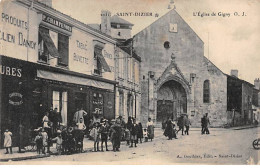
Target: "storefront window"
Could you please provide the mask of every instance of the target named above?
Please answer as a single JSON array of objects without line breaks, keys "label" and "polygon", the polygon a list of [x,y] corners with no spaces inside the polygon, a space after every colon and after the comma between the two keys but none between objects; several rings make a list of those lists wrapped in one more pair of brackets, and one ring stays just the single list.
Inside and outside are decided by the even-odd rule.
[{"label": "storefront window", "polygon": [[53,109],[57,108],[57,112],[61,113],[61,120],[62,120],[61,122],[65,125],[67,125],[67,92],[53,91]]},{"label": "storefront window", "polygon": [[100,93],[93,93],[93,109],[94,113],[98,114],[103,115],[103,95]]}]

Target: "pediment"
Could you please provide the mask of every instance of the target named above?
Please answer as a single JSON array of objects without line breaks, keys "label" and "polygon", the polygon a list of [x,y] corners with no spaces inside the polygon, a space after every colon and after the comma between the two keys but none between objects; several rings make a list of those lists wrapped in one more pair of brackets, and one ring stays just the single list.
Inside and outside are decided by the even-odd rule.
[{"label": "pediment", "polygon": [[163,84],[165,82],[171,79],[175,80],[179,82],[183,85],[186,85],[189,89],[190,87],[190,83],[185,78],[183,74],[174,61],[173,59],[170,64],[165,70],[162,74],[158,79],[156,82],[156,85],[159,86]]}]

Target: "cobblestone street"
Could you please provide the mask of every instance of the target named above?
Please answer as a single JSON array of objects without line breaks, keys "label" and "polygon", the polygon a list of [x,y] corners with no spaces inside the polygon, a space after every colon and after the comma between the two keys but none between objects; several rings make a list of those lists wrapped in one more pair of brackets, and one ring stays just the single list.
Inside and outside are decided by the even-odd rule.
[{"label": "cobblestone street", "polygon": [[[30,161],[31,164],[85,164],[159,164],[242,164],[257,163],[259,159],[259,151],[252,148],[252,141],[258,137],[259,127],[257,128],[245,129],[241,130],[219,129],[211,129],[211,135],[201,135],[199,129],[191,129],[189,136],[185,135],[185,136],[178,134],[178,139],[174,140],[167,140],[167,138],[162,135],[163,133],[161,129],[156,129],[156,139],[152,142],[147,142],[140,144],[138,144],[136,148],[129,148],[123,141],[121,145],[120,152],[94,152],[88,151],[84,153],[71,155],[52,156],[47,158],[35,159]],[[23,164],[24,163],[28,164],[28,161],[20,161],[11,163]]]}]

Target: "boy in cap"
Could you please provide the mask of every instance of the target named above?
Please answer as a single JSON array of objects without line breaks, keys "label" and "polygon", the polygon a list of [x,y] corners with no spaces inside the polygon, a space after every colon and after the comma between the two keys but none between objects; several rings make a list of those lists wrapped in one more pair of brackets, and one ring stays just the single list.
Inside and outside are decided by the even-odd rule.
[{"label": "boy in cap", "polygon": [[103,153],[103,143],[105,142],[106,151],[109,151],[107,147],[108,132],[109,130],[108,125],[108,121],[106,119],[102,119],[104,120],[101,122],[100,130],[101,136],[101,150]]},{"label": "boy in cap", "polygon": [[57,132],[57,135],[58,133],[57,137],[56,137],[53,139],[51,140],[56,141],[56,148],[59,156],[60,154],[61,156],[62,146],[63,140],[61,135],[61,131],[59,129]]}]

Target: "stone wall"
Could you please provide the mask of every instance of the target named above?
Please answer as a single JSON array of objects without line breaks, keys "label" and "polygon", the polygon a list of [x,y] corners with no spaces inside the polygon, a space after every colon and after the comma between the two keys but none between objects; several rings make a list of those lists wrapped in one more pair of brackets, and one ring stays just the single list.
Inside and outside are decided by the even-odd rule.
[{"label": "stone wall", "polygon": [[[227,95],[227,80],[225,75],[209,61],[204,56],[204,46],[203,42],[175,10],[172,10],[139,33],[135,35],[133,39],[135,51],[142,59],[140,75],[142,77],[141,82],[142,101],[141,110],[142,117],[146,122],[148,115],[154,119],[156,119],[157,97],[157,88],[150,82],[154,82],[160,78],[165,70],[171,63],[171,56],[183,75],[185,81],[188,81],[186,88],[191,88],[187,90],[187,113],[191,119],[192,126],[200,126],[200,120],[203,114],[208,113],[212,124],[215,127],[225,124],[227,119],[226,113]],[[210,103],[203,103],[203,83],[206,79],[210,81]],[[172,26],[169,24],[177,24],[177,31],[171,32],[168,29]],[[154,77],[151,79],[148,73],[150,71],[154,72]],[[169,48],[164,46],[165,42],[169,42]],[[191,74],[195,74],[194,78],[191,82]],[[195,111],[194,116],[191,116],[191,111]],[[151,91],[153,96],[151,98]],[[148,82],[149,84],[149,90],[148,87]]]}]

